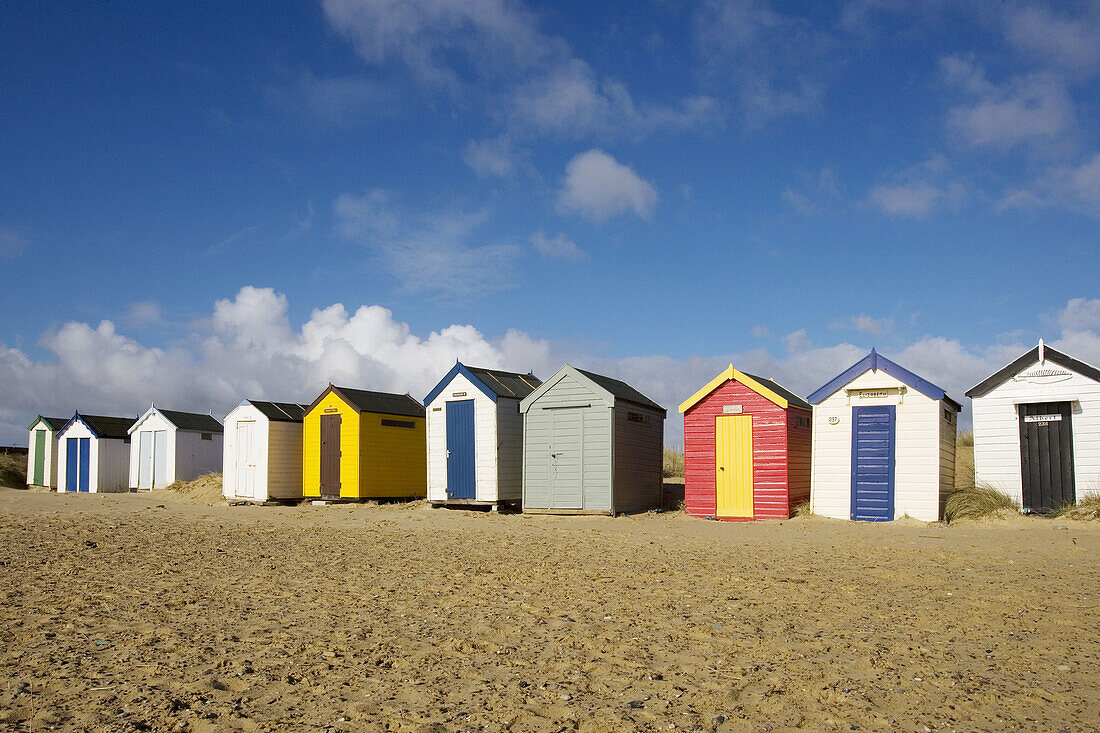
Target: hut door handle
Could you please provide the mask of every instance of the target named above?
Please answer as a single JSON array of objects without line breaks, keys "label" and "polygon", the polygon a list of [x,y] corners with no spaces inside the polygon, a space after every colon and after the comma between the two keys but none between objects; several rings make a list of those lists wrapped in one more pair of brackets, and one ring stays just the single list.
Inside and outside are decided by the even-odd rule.
[{"label": "hut door handle", "polygon": [[452,451],[448,450],[446,452],[446,457],[449,458]]},{"label": "hut door handle", "polygon": [[719,469],[720,470],[724,471],[725,469],[725,467],[724,466],[720,466]]}]

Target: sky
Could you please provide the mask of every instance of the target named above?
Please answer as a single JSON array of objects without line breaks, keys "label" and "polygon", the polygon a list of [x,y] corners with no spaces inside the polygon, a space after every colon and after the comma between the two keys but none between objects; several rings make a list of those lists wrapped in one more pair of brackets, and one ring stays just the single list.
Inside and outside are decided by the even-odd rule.
[{"label": "sky", "polygon": [[565,362],[624,379],[669,409],[666,443],[683,440],[677,405],[730,363],[808,395],[874,347],[964,402],[964,391],[1042,339],[1082,360],[1100,364],[1100,3],[865,0],[831,3],[734,0],[605,2],[493,0],[352,0],[164,3],[6,3],[0,22],[0,444],[24,443],[34,415],[138,414],[150,405],[224,415],[244,398],[310,402],[328,383],[424,396],[456,361],[548,376]]}]

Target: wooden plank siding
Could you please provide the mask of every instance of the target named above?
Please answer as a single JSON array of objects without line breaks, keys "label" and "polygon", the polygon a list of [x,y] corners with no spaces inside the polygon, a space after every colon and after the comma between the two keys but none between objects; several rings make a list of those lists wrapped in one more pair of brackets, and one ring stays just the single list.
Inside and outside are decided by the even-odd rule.
[{"label": "wooden plank siding", "polygon": [[[427,468],[426,451],[426,422],[424,417],[400,416],[364,412],[359,414],[359,429],[361,437],[361,452],[359,490],[358,497],[394,498],[422,497],[426,495]],[[400,423],[411,423],[413,428],[382,425],[383,420]]]},{"label": "wooden plank siding", "polygon": [[[650,408],[619,401],[614,409],[614,471],[613,508],[615,512],[639,512],[661,507],[663,487],[663,428],[664,416],[659,412]],[[632,414],[644,420],[631,419]]]},{"label": "wooden plank siding", "polygon": [[[810,501],[812,429],[812,411],[792,406],[788,408],[787,425],[788,494],[787,517],[793,516],[798,507]],[[797,424],[800,418],[803,425]]]},{"label": "wooden plank siding", "polygon": [[498,471],[496,500],[520,501],[522,497],[523,417],[519,410],[520,400],[499,396],[496,407],[497,423],[497,451]]}]

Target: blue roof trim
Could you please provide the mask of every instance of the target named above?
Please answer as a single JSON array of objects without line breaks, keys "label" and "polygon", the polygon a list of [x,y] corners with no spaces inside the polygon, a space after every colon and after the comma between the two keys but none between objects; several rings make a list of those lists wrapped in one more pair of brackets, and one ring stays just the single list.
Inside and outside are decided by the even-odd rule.
[{"label": "blue roof trim", "polygon": [[495,403],[497,402],[498,396],[495,391],[491,389],[479,378],[464,365],[458,361],[447,374],[425,398],[423,402],[425,407],[436,398],[453,379],[456,375],[461,374],[467,378],[470,382]]},{"label": "blue roof trim", "polygon": [[75,412],[73,417],[68,420],[58,433],[59,435],[66,430],[76,421],[81,422],[96,438],[100,438],[101,436],[98,431],[79,414],[79,412]]},{"label": "blue roof trim", "polygon": [[958,402],[949,397],[944,390],[883,356],[872,349],[870,353],[809,396],[808,401],[812,404],[818,404],[862,374],[870,370],[881,370],[928,397],[937,400],[946,400],[958,409],[962,409]]}]

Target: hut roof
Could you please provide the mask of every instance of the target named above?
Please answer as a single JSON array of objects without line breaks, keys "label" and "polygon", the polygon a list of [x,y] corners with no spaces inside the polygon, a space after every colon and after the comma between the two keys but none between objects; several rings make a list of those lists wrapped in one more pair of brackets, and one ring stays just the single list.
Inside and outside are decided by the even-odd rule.
[{"label": "hut roof", "polygon": [[302,422],[305,413],[310,406],[297,403],[287,403],[257,400],[246,401],[253,406],[270,420],[285,422]]},{"label": "hut roof", "polygon": [[102,416],[82,414],[78,412],[66,422],[63,429],[77,421],[83,422],[94,435],[99,438],[127,438],[129,429],[135,422],[135,418],[125,417]]},{"label": "hut roof", "polygon": [[217,419],[208,414],[183,412],[156,408],[158,412],[167,419],[180,430],[202,432],[223,432],[223,426]]},{"label": "hut roof", "polygon": [[805,400],[771,379],[766,379],[742,372],[730,364],[728,368],[718,375],[679,406],[679,412],[685,412],[727,381],[735,380],[739,382],[784,409],[791,405],[805,409],[811,409],[811,405]]},{"label": "hut roof", "polygon": [[975,386],[966,392],[966,396],[973,398],[983,396],[1024,369],[1032,364],[1049,361],[1071,370],[1096,381],[1100,381],[1100,370],[1086,363],[1073,358],[1044,344],[1041,340],[1038,345]]},{"label": "hut roof", "polygon": [[934,400],[943,400],[954,406],[956,410],[961,410],[961,405],[949,396],[944,390],[883,356],[872,349],[869,354],[840,374],[808,397],[810,404],[818,404],[865,372],[881,370],[908,386]]},{"label": "hut roof", "polygon": [[47,416],[38,415],[32,423],[28,426],[28,430],[32,429],[37,423],[41,422],[45,424],[47,428],[53,431],[58,431],[68,423],[69,419],[65,418],[45,417]]},{"label": "hut roof", "polygon": [[500,397],[523,399],[543,383],[532,374],[525,374],[475,367],[471,367],[457,362],[424,399],[425,405],[433,401],[458,374],[462,374],[482,392],[495,402]]},{"label": "hut roof", "polygon": [[324,397],[331,392],[335,393],[349,405],[359,412],[368,412],[403,416],[424,417],[425,411],[423,406],[407,394],[384,393],[329,385],[323,393],[308,406],[307,412],[317,406]]}]

